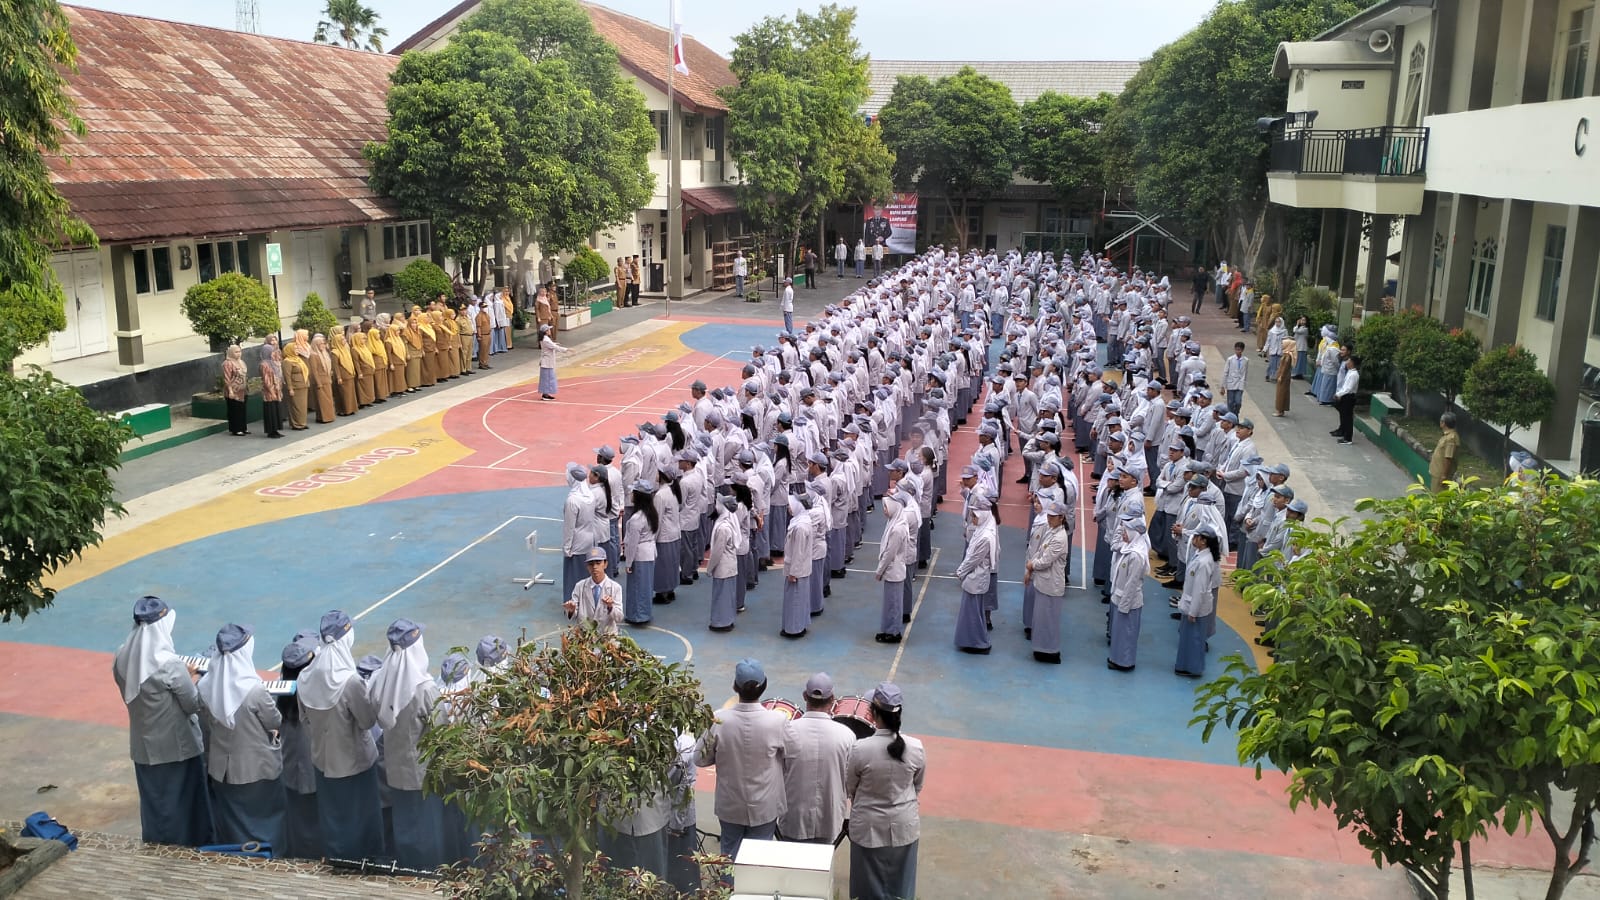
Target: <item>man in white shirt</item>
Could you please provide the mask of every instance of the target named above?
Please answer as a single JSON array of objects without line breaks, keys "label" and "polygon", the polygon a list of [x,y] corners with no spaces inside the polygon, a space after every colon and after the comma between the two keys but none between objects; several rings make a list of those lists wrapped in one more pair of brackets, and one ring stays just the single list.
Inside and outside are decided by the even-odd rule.
[{"label": "man in white shirt", "polygon": [[793,315],[794,311],[794,291],[792,278],[785,278],[781,302],[781,308],[787,333],[792,333],[794,329]]},{"label": "man in white shirt", "polygon": [[1357,393],[1359,386],[1359,358],[1353,355],[1345,359],[1335,394],[1335,406],[1339,415],[1339,427],[1331,433],[1337,440],[1339,444],[1345,445],[1353,443],[1353,413],[1357,399]]},{"label": "man in white shirt", "polygon": [[733,273],[736,284],[736,294],[741,300],[745,298],[745,285],[748,274],[748,263],[742,250],[739,250],[733,263]]},{"label": "man in white shirt", "polygon": [[1229,409],[1237,414],[1241,413],[1244,389],[1247,382],[1248,359],[1245,355],[1245,344],[1237,341],[1234,345],[1234,354],[1226,359],[1223,382]]}]

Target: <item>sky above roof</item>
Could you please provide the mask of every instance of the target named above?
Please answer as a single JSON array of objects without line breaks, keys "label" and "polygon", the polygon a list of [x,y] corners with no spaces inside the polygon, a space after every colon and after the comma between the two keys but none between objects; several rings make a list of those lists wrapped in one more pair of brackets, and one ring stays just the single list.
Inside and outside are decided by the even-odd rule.
[{"label": "sky above roof", "polygon": [[[876,0],[858,5],[857,35],[867,53],[884,59],[970,60],[1142,59],[1196,25],[1215,4],[1214,0],[1057,0],[979,5],[980,10],[1005,15],[1005,21],[985,21],[993,16],[974,14],[971,0]],[[724,56],[731,50],[733,37],[767,15],[793,15],[796,8],[815,10],[816,6],[776,0],[682,0],[684,30]],[[222,28],[235,27],[235,3],[225,0],[74,0],[78,5]],[[258,0],[262,34],[309,41],[325,4],[324,0]],[[389,32],[386,48],[406,38],[454,5],[446,0],[367,0]],[[609,8],[665,24],[668,17],[668,0],[601,0]]]}]

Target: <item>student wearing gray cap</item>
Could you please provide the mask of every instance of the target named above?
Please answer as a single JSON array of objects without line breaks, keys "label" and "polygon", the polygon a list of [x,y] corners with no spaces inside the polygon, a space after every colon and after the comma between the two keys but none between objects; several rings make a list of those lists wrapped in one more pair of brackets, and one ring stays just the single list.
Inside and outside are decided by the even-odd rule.
[{"label": "student wearing gray cap", "polygon": [[[297,696],[285,693],[274,699],[282,719],[280,735],[283,780],[286,790],[285,847],[274,849],[274,855],[305,859],[321,859],[322,853],[317,808],[315,771],[312,763],[309,736],[302,723]],[[283,648],[280,658],[282,680],[298,683],[300,675],[313,659],[317,644],[316,633],[305,629]]]},{"label": "student wearing gray cap", "polygon": [[1071,550],[1069,534],[1065,527],[1067,510],[1059,501],[1047,500],[1041,507],[1045,525],[1030,551],[1025,567],[1024,586],[1033,588],[1033,606],[1024,622],[1026,635],[1032,642],[1034,659],[1040,663],[1061,664],[1061,621],[1066,591],[1067,568]]},{"label": "student wearing gray cap", "polygon": [[568,617],[576,620],[579,625],[592,621],[603,634],[615,635],[624,616],[624,598],[621,586],[606,574],[607,554],[601,547],[596,546],[590,550],[586,560],[588,577],[574,587],[563,607]]},{"label": "student wearing gray cap", "polygon": [[319,822],[324,851],[328,857],[355,860],[382,858],[384,847],[376,747],[371,731],[377,720],[377,710],[357,672],[351,649],[354,639],[352,622],[346,614],[336,609],[324,615],[319,623],[320,650],[299,679],[297,695],[311,740],[312,758],[316,773]]},{"label": "student wearing gray cap", "polygon": [[760,662],[746,657],[735,665],[733,684],[739,703],[716,711],[713,724],[702,737],[696,751],[696,766],[704,767],[716,766],[715,812],[720,824],[720,853],[734,860],[744,839],[772,840],[785,802],[783,772],[786,718],[784,714],[761,706],[760,701],[768,682]]},{"label": "student wearing gray cap", "polygon": [[284,814],[286,800],[282,777],[282,759],[276,738],[282,726],[282,715],[266,690],[253,661],[253,631],[248,625],[228,624],[218,632],[215,643],[218,654],[196,686],[203,705],[208,743],[207,762],[217,841],[225,844],[266,843],[278,854],[284,843]]},{"label": "student wearing gray cap", "polygon": [[399,865],[420,870],[434,869],[447,861],[443,839],[444,805],[438,797],[422,792],[426,766],[417,747],[420,739],[432,722],[441,691],[430,675],[429,659],[422,640],[422,627],[403,617],[391,624],[386,634],[390,649],[380,669],[373,677],[368,690],[378,711],[377,719],[384,732],[384,776],[393,809],[393,852]]},{"label": "student wearing gray cap", "polygon": [[920,837],[919,795],[924,783],[926,764],[925,752],[921,740],[901,734],[904,700],[902,692],[894,683],[880,683],[870,698],[877,726],[876,733],[853,744],[848,760],[845,787],[851,802],[849,826],[851,848],[849,896],[855,900],[905,900],[916,897],[917,850]]},{"label": "student wearing gray cap", "polygon": [[833,719],[830,711],[834,703],[834,684],[828,673],[816,673],[807,680],[803,693],[806,709],[802,715],[786,723],[783,764],[786,804],[778,825],[778,836],[787,841],[832,844],[843,833],[846,817],[845,779],[847,766],[856,735],[847,726]]},{"label": "student wearing gray cap", "polygon": [[201,730],[197,718],[200,706],[195,667],[186,664],[173,650],[172,633],[176,614],[163,600],[149,595],[136,602],[133,613],[134,629],[114,655],[113,674],[129,713],[130,750],[139,794],[142,838],[145,842],[195,846],[209,843],[212,837],[211,809],[207,790]]}]

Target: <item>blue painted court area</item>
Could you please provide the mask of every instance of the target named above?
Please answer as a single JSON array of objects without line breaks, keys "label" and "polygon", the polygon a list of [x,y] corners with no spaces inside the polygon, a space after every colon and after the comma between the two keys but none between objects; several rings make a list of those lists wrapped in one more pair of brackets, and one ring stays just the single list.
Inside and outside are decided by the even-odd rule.
[{"label": "blue painted court area", "polygon": [[[257,627],[257,663],[268,666],[297,629],[311,628],[330,607],[367,615],[357,624],[357,655],[383,652],[383,629],[402,615],[423,624],[435,667],[451,646],[471,646],[486,633],[537,638],[568,624],[559,607],[560,556],[541,552],[538,567],[559,583],[526,591],[511,581],[533,568],[524,537],[537,528],[543,548],[560,547],[560,488],[405,499],[300,517],[229,532],[151,555],[61,592],[54,610],[11,626],[10,640],[111,652],[127,633],[130,604],[146,592],[164,596],[179,613],[175,639],[180,652],[198,652],[225,621],[243,621]],[[709,581],[679,590],[676,604],[654,607],[654,629],[627,629],[631,637],[666,660],[679,661],[689,656],[714,706],[729,698],[733,661],[749,655],[765,662],[772,695],[798,700],[806,677],[818,670],[832,673],[841,694],[864,693],[891,675],[919,699],[923,734],[1234,765],[1234,745],[1226,736],[1207,745],[1189,728],[1195,682],[1172,675],[1177,625],[1167,617],[1166,591],[1149,581],[1137,672],[1119,673],[1105,669],[1105,609],[1095,588],[1069,591],[1061,667],[1036,664],[1020,630],[1021,585],[1002,583],[991,656],[974,658],[952,646],[960,585],[950,576],[960,560],[960,524],[948,513],[937,518],[935,566],[914,584],[922,603],[905,644],[875,644],[881,587],[871,576],[877,545],[866,542],[807,637],[796,642],[780,637],[781,572],[766,572],[733,633],[708,632]],[[1002,527],[1002,576],[1020,577],[1023,532]],[[1246,651],[1245,641],[1223,625],[1211,642],[1210,669],[1217,672],[1221,655]],[[871,516],[865,540],[876,541],[883,517]],[[1074,562],[1074,580],[1080,582],[1085,560]]]},{"label": "blue painted court area", "polygon": [[774,347],[778,342],[778,334],[782,329],[782,321],[776,321],[770,327],[716,323],[706,323],[681,335],[679,340],[690,349],[714,356],[731,355],[742,361],[748,361],[750,351],[753,346]]}]

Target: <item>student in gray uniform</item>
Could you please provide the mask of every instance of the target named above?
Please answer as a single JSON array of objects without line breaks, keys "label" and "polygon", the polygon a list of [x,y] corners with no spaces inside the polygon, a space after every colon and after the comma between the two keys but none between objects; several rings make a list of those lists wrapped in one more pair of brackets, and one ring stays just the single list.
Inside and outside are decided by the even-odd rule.
[{"label": "student in gray uniform", "polygon": [[197,671],[183,662],[174,651],[171,637],[176,614],[163,600],[148,595],[136,602],[133,613],[134,629],[114,655],[113,675],[127,707],[130,721],[130,750],[139,794],[142,841],[195,847],[212,842],[212,823],[198,714],[201,705],[196,685]]},{"label": "student in gray uniform", "polygon": [[904,629],[902,618],[910,610],[905,608],[906,585],[909,575],[909,562],[914,556],[916,549],[911,532],[911,522],[918,499],[901,493],[897,488],[888,488],[881,501],[886,519],[885,527],[879,545],[879,557],[874,578],[883,584],[879,631],[874,637],[878,643],[901,643]]},{"label": "student in gray uniform", "polygon": [[833,719],[830,711],[835,701],[833,681],[827,673],[816,673],[807,680],[803,693],[807,709],[803,715],[786,723],[783,763],[786,807],[777,827],[782,840],[801,842],[832,844],[842,835],[846,818],[845,780],[850,752],[855,743],[855,734],[849,728]]},{"label": "student in gray uniform", "polygon": [[696,764],[701,767],[716,766],[715,812],[720,824],[720,853],[734,860],[744,838],[772,840],[784,806],[783,771],[786,719],[782,713],[764,708],[759,701],[768,683],[760,662],[746,657],[736,664],[733,687],[740,701],[733,706],[715,711],[715,721],[702,738],[696,752]]},{"label": "student in gray uniform", "polygon": [[[276,704],[282,718],[280,741],[284,785],[286,789],[285,848],[275,848],[275,856],[318,860],[323,856],[318,818],[315,771],[312,763],[309,736],[300,717],[300,708],[296,695],[283,695],[276,698]],[[298,678],[314,657],[318,639],[314,633],[302,631],[282,650],[282,679],[298,683]]]},{"label": "student in gray uniform", "polygon": [[1035,660],[1044,663],[1061,664],[1061,621],[1066,592],[1067,564],[1071,550],[1069,535],[1064,526],[1067,515],[1066,507],[1054,500],[1047,500],[1041,508],[1047,523],[1025,566],[1025,584],[1034,587],[1034,605],[1030,635]]},{"label": "student in gray uniform", "polygon": [[393,850],[398,865],[421,870],[433,869],[446,862],[443,834],[444,807],[440,798],[422,792],[426,769],[418,750],[418,741],[431,724],[441,691],[430,675],[428,655],[422,642],[422,627],[404,617],[391,624],[386,635],[390,649],[377,673],[373,676],[369,691],[384,737],[384,781],[388,788],[393,811]]},{"label": "student in gray uniform", "polygon": [[603,809],[602,816],[605,820],[599,834],[599,848],[613,867],[623,869],[644,869],[663,879],[668,877],[667,825],[672,809],[672,797],[664,791],[653,796],[640,798],[633,809]]},{"label": "student in gray uniform", "polygon": [[919,800],[925,774],[925,752],[920,740],[901,735],[903,696],[898,686],[888,682],[878,685],[870,699],[878,726],[874,734],[852,745],[846,772],[846,791],[851,803],[849,896],[855,900],[911,900],[916,897],[917,848],[920,836]]},{"label": "student in gray uniform", "polygon": [[671,807],[666,827],[666,838],[668,858],[668,879],[680,893],[693,893],[701,888],[699,865],[691,857],[699,851],[695,796],[696,768],[695,761],[696,741],[693,733],[679,733],[676,742],[678,757],[669,770]]},{"label": "student in gray uniform", "polygon": [[312,760],[316,770],[319,822],[326,857],[355,860],[382,858],[384,843],[376,761],[377,751],[371,731],[378,714],[358,673],[351,651],[354,639],[351,619],[341,611],[333,610],[321,617],[319,633],[321,644],[317,655],[299,680],[298,696],[302,717],[311,740]]},{"label": "student in gray uniform", "polygon": [[286,854],[284,827],[286,799],[278,739],[283,717],[267,692],[253,661],[253,631],[247,626],[228,624],[216,636],[217,655],[197,686],[204,709],[204,729],[207,736],[207,762],[217,841],[224,844],[262,843],[270,846],[275,857]]}]

